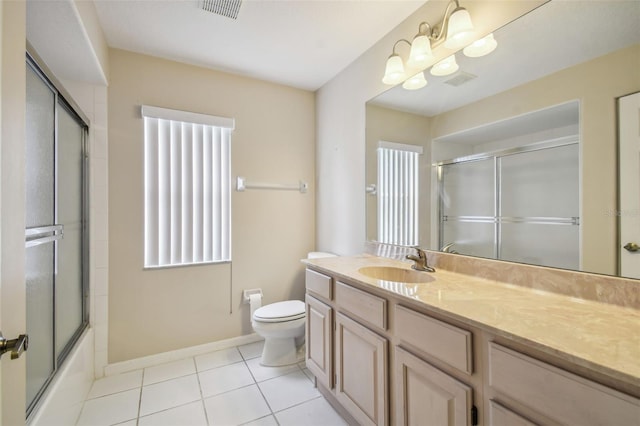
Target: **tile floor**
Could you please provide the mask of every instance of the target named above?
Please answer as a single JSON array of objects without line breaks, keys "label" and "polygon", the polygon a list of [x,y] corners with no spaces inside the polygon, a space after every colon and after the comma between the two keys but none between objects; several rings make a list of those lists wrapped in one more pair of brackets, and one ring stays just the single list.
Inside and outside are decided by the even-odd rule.
[{"label": "tile floor", "polygon": [[264,367],[258,364],[263,342],[257,342],[148,368],[103,378],[94,382],[77,422],[77,426],[98,426],[103,425],[140,426],[241,425],[264,426],[278,425],[283,426],[338,426],[347,424],[334,410],[312,384],[312,376],[302,363],[284,367]]}]

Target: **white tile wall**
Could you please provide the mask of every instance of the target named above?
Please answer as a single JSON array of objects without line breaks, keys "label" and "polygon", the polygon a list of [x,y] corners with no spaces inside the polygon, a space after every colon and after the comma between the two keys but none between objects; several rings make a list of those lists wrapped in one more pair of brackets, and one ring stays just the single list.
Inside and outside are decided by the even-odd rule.
[{"label": "white tile wall", "polygon": [[95,353],[94,372],[96,378],[104,377],[104,369],[108,362],[108,265],[109,261],[108,254],[109,249],[108,238],[108,117],[108,102],[107,87],[93,86],[93,114],[91,118],[90,173],[91,177],[90,188],[91,254],[90,252],[92,314],[91,323],[95,330]]}]

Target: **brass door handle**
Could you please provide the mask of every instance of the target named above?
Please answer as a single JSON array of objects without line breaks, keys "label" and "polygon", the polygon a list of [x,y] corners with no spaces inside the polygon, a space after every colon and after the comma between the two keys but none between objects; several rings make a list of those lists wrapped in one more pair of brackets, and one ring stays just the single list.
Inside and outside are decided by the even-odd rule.
[{"label": "brass door handle", "polygon": [[6,352],[11,351],[11,359],[13,360],[19,358],[22,353],[28,349],[28,335],[24,334],[19,335],[18,339],[12,339],[8,340],[3,337],[0,331],[0,356]]},{"label": "brass door handle", "polygon": [[630,252],[635,252],[640,251],[640,246],[636,243],[632,242],[628,242],[623,248]]}]

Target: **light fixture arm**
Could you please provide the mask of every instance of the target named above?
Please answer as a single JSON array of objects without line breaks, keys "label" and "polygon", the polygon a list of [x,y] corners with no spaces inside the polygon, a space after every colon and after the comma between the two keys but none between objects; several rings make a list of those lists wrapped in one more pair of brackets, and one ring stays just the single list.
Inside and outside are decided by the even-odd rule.
[{"label": "light fixture arm", "polygon": [[[460,8],[459,1],[457,0],[451,0],[447,6],[442,23],[441,27],[436,27],[431,30],[429,37],[432,42],[432,48],[440,44],[445,40],[448,28],[449,19],[454,12]],[[452,9],[453,6],[456,9]]]},{"label": "light fixture arm", "polygon": [[396,41],[393,47],[392,52],[393,55],[397,55],[396,50],[397,45],[401,42],[405,42],[406,43],[411,47],[411,43],[407,40],[405,39],[401,39],[397,41]]}]

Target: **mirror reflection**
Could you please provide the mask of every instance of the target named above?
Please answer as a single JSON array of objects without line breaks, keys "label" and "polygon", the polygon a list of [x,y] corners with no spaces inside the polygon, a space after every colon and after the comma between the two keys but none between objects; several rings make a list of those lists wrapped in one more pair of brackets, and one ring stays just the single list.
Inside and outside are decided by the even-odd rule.
[{"label": "mirror reflection", "polygon": [[617,98],[640,91],[640,3],[633,1],[571,2],[551,1],[493,33],[497,48],[487,56],[472,58],[456,52],[458,71],[446,76],[435,76],[426,69],[427,85],[417,90],[408,90],[399,85],[366,103],[366,169],[367,239],[386,243],[413,244],[436,250],[606,274],[634,275],[620,271],[619,221],[625,220],[618,205],[618,129]]}]

